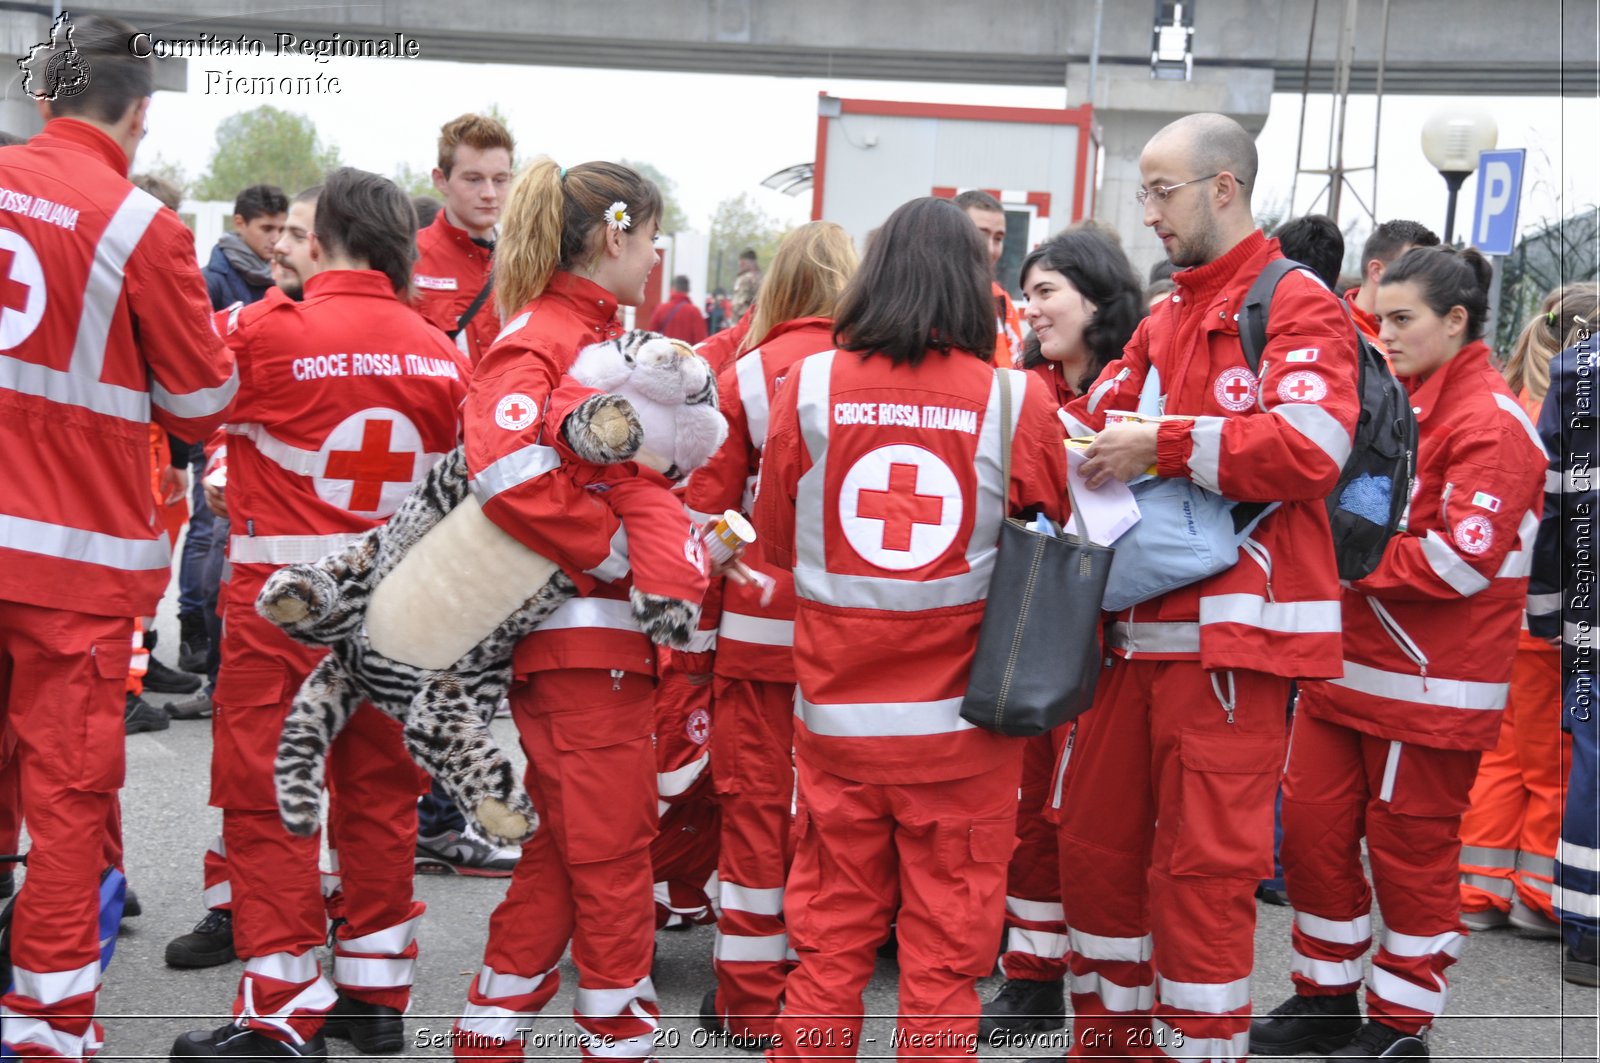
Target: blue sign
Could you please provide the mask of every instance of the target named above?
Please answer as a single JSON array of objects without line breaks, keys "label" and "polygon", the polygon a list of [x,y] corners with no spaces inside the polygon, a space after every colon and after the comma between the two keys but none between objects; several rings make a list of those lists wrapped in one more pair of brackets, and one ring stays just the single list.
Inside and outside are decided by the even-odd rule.
[{"label": "blue sign", "polygon": [[1525,149],[1486,150],[1480,153],[1474,217],[1469,243],[1486,255],[1509,255],[1514,248],[1518,229],[1517,224],[1525,156]]}]

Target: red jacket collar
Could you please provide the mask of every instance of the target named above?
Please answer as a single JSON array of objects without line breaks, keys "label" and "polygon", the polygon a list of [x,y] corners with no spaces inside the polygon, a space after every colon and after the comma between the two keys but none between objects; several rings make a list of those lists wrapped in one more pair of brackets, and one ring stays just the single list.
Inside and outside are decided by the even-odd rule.
[{"label": "red jacket collar", "polygon": [[130,161],[120,146],[110,136],[89,123],[74,118],[58,117],[50,120],[38,137],[59,140],[96,156],[121,176],[127,177],[130,167]]},{"label": "red jacket collar", "polygon": [[1348,290],[1344,296],[1350,312],[1358,328],[1370,339],[1376,341],[1378,336],[1379,324],[1375,315],[1365,310],[1358,305],[1357,298],[1361,290],[1359,286]]},{"label": "red jacket collar", "polygon": [[438,229],[441,235],[467,248],[482,252],[486,257],[489,253],[487,249],[474,242],[473,237],[466,230],[455,225],[448,220],[446,209],[442,205],[435,216],[431,227]]},{"label": "red jacket collar", "polygon": [[1479,375],[1489,366],[1490,351],[1486,344],[1479,340],[1465,345],[1453,358],[1438,369],[1424,382],[1419,383],[1416,377],[1401,378],[1410,396],[1418,423],[1424,422],[1432,411],[1451,396],[1466,378]]},{"label": "red jacket collar", "polygon": [[397,298],[388,277],[380,271],[366,270],[333,269],[315,274],[306,280],[304,287],[305,298],[350,294],[383,297],[392,299]]},{"label": "red jacket collar", "polygon": [[674,291],[669,294],[668,303],[690,303],[692,300],[688,293]]},{"label": "red jacket collar", "polygon": [[592,281],[569,272],[557,270],[551,277],[540,297],[547,298],[564,305],[583,322],[593,325],[602,325],[615,319],[618,304],[614,295]]},{"label": "red jacket collar", "polygon": [[1207,264],[1178,271],[1172,275],[1173,281],[1193,299],[1205,298],[1220,293],[1245,264],[1268,250],[1268,241],[1260,230],[1255,230],[1219,258]]},{"label": "red jacket collar", "polygon": [[833,324],[831,317],[813,316],[792,319],[773,326],[760,341],[763,345],[784,334],[798,332],[805,330],[815,330],[824,331],[831,335]]}]

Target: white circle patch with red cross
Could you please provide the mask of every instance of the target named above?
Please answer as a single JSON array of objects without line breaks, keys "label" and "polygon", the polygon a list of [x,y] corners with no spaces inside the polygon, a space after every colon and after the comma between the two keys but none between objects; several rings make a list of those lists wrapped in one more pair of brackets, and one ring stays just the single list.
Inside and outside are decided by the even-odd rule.
[{"label": "white circle patch with red cross", "polygon": [[1240,412],[1250,409],[1256,402],[1258,381],[1254,374],[1244,367],[1230,367],[1219,374],[1214,384],[1214,396],[1219,404],[1230,411]]},{"label": "white circle patch with red cross", "polygon": [[416,478],[420,477],[425,453],[419,430],[403,413],[385,408],[369,408],[346,418],[332,430],[319,451],[318,474],[312,477],[317,496],[333,505],[350,512],[379,517],[389,517],[409,493]]},{"label": "white circle patch with red cross", "polygon": [[1465,518],[1456,524],[1453,534],[1454,541],[1461,550],[1473,555],[1481,555],[1491,548],[1493,537],[1493,526],[1487,517],[1474,515]]},{"label": "white circle patch with red cross", "polygon": [[1326,383],[1318,373],[1308,370],[1297,370],[1286,375],[1278,382],[1277,393],[1281,402],[1319,402],[1326,396],[1328,389]]},{"label": "white circle patch with red cross", "polygon": [[864,560],[880,568],[901,572],[919,568],[941,557],[956,539],[964,512],[959,480],[941,458],[920,446],[897,444],[877,448],[858,459],[845,475],[839,497],[840,522],[848,543]]},{"label": "white circle patch with red cross", "polygon": [[47,301],[46,284],[39,258],[29,243],[21,234],[7,228],[0,228],[0,350],[9,350],[19,345],[33,333],[42,318]]},{"label": "white circle patch with red cross", "polygon": [[711,720],[708,712],[703,708],[696,708],[687,718],[685,725],[685,731],[688,738],[697,745],[704,745],[709,737],[711,726]]},{"label": "white circle patch with red cross", "polygon": [[536,406],[530,397],[521,393],[510,393],[500,399],[496,407],[494,417],[498,426],[509,431],[520,431],[530,426],[535,418]]}]

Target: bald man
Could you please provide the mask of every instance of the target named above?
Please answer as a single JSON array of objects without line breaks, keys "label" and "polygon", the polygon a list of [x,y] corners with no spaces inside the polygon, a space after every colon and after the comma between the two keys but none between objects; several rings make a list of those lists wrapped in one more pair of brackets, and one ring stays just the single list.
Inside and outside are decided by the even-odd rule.
[{"label": "bald man", "polygon": [[[1248,1054],[1256,883],[1272,871],[1273,802],[1285,755],[1285,710],[1293,680],[1341,675],[1340,592],[1325,502],[1349,453],[1358,410],[1354,332],[1338,297],[1309,275],[1293,272],[1277,289],[1259,380],[1242,353],[1235,316],[1252,281],[1280,250],[1255,227],[1249,202],[1258,164],[1253,139],[1226,116],[1197,113],[1164,127],[1145,147],[1140,161],[1145,224],[1155,231],[1175,267],[1176,288],[1143,320],[1123,354],[1067,411],[1076,435],[1097,434],[1081,470],[1090,485],[1135,479],[1147,469],[1240,502],[1275,503],[1232,568],[1146,601],[1117,616],[1110,642],[1115,658],[1097,693],[1097,709],[1080,718],[1062,800],[1063,905],[1069,930],[1074,1037],[1070,1057],[1239,1060]],[[1143,411],[1160,419],[1107,424],[1107,411],[1141,410],[1141,393],[1153,372],[1160,378]]]}]

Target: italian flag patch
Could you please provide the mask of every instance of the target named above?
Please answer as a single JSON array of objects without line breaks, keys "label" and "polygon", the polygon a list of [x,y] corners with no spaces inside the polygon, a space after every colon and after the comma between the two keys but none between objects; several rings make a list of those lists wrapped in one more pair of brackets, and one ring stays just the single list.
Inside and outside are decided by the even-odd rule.
[{"label": "italian flag patch", "polygon": [[1488,493],[1479,491],[1475,493],[1472,499],[1472,505],[1490,512],[1498,512],[1501,507],[1501,499]]}]

